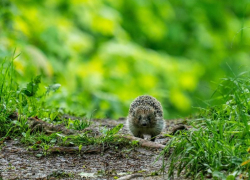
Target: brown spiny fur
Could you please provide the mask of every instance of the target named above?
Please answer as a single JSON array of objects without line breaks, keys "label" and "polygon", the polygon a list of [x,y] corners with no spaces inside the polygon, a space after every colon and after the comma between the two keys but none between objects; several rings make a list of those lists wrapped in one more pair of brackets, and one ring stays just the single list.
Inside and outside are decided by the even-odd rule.
[{"label": "brown spiny fur", "polygon": [[129,110],[129,114],[127,118],[127,123],[130,130],[133,135],[137,137],[143,138],[143,135],[146,134],[151,135],[151,140],[155,141],[155,136],[156,136],[161,133],[161,132],[163,128],[164,130],[165,124],[163,117],[163,112],[162,107],[159,101],[154,98],[154,97],[146,95],[145,95],[137,97],[131,104]]}]

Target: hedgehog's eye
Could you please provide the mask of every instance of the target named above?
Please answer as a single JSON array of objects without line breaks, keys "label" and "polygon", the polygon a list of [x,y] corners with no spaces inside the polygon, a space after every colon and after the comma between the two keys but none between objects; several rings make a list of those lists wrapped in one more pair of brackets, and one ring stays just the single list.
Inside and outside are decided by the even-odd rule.
[{"label": "hedgehog's eye", "polygon": [[149,115],[147,118],[147,119],[150,123],[151,118]]},{"label": "hedgehog's eye", "polygon": [[141,114],[138,119],[139,119],[139,121],[142,119]]}]

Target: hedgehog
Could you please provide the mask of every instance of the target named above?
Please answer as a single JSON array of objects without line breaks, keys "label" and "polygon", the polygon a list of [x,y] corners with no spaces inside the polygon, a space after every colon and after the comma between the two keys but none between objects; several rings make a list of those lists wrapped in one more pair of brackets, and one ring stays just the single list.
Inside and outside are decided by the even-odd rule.
[{"label": "hedgehog", "polygon": [[158,100],[151,96],[147,95],[143,95],[138,97],[131,103],[129,110],[129,113],[127,119],[127,125],[132,134],[136,137],[143,138],[145,137],[142,135],[151,135],[151,141],[155,141],[156,136],[160,134],[161,132],[165,127],[165,122],[163,118],[163,112],[161,104]]}]

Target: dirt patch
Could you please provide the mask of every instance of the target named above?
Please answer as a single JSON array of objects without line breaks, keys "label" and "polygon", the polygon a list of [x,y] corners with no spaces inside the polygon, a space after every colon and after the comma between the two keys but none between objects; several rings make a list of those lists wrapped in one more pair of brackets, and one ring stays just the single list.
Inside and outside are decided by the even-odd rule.
[{"label": "dirt patch", "polygon": [[[9,140],[4,142],[0,152],[0,179],[77,179],[116,179],[120,177],[126,177],[136,179],[167,179],[167,175],[164,176],[158,172],[162,167],[162,159],[161,157],[157,160],[160,150],[138,147],[134,148],[110,146],[104,152],[81,154],[53,154],[51,153],[45,156],[41,156],[42,152],[38,151],[32,151],[15,140]],[[104,119],[93,120],[91,127],[99,130],[103,127],[112,128],[121,123],[125,125],[125,119],[123,118],[117,120]],[[167,123],[166,129],[163,133],[169,132],[179,121],[166,121]],[[166,143],[169,139],[161,135],[156,140],[157,143]],[[125,126],[119,133],[124,134],[129,134],[129,132]],[[130,174],[136,174],[139,176],[130,177],[126,176]],[[176,179],[184,179],[183,177],[179,177]]]}]

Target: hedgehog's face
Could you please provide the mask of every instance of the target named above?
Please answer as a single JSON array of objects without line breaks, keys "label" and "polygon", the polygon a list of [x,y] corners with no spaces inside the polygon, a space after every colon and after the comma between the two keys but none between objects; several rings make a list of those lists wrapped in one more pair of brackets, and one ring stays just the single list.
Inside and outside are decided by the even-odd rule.
[{"label": "hedgehog's face", "polygon": [[150,127],[155,124],[155,111],[150,107],[140,106],[136,108],[133,114],[133,120],[134,118],[133,122],[138,126],[145,127]]}]

